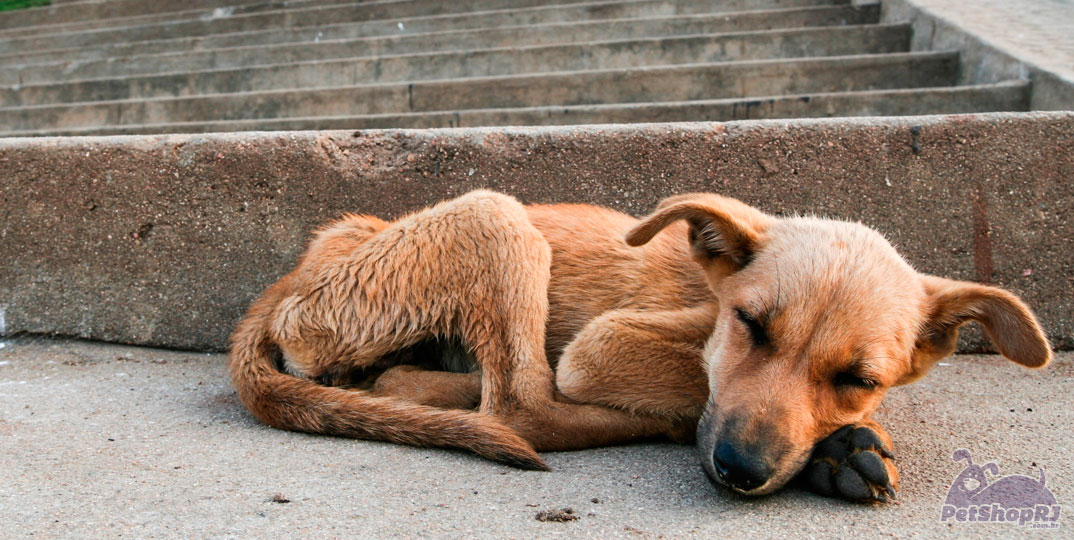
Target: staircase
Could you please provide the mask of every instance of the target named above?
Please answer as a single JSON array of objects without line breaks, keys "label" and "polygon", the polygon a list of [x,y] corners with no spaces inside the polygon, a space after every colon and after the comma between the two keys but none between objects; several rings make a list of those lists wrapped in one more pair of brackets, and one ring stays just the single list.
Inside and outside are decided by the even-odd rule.
[{"label": "staircase", "polygon": [[603,0],[380,0],[360,2],[337,0],[194,0],[183,2],[136,0],[61,2],[49,7],[0,14],[0,136],[183,133],[260,130],[350,129],[694,121],[882,115],[907,115],[1029,110],[1029,82],[1021,80],[961,86],[958,51],[911,51],[911,26],[880,23],[880,4],[851,5],[849,0]]}]

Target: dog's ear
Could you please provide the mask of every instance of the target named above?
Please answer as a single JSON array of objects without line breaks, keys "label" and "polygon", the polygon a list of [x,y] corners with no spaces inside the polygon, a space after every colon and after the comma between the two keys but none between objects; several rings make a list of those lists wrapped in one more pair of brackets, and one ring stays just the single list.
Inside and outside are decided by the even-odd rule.
[{"label": "dog's ear", "polygon": [[998,352],[1010,360],[1027,367],[1038,368],[1045,366],[1052,357],[1050,345],[1038,321],[1026,304],[1010,292],[994,287],[930,276],[922,276],[928,297],[925,322],[919,334],[914,352],[912,372],[900,379],[897,384],[904,384],[920,378],[939,360],[953,353],[956,347],[959,327],[970,321],[976,321],[981,325]]},{"label": "dog's ear", "polygon": [[740,201],[713,194],[686,194],[668,198],[661,202],[653,213],[627,233],[626,242],[632,246],[639,246],[648,242],[658,233],[673,222],[682,219],[689,223],[689,240],[695,255],[703,259],[726,259],[739,269],[748,264],[754,252],[760,247],[765,229],[772,218]]}]

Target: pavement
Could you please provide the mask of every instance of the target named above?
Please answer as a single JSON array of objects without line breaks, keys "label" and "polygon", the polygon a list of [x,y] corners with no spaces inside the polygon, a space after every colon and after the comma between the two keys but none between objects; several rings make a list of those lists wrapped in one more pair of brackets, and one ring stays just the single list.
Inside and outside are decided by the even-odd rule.
[{"label": "pavement", "polygon": [[934,16],[954,23],[977,38],[1029,64],[1048,70],[1065,79],[1074,81],[1074,0],[911,0],[910,3]]},{"label": "pavement", "polygon": [[[892,390],[877,416],[893,435],[903,481],[897,503],[878,506],[857,505],[823,498],[792,488],[764,498],[742,499],[707,482],[691,447],[657,443],[544,455],[553,472],[518,471],[462,453],[276,431],[257,422],[244,410],[226,379],[225,356],[40,338],[20,338],[0,343],[0,538],[648,538],[739,537],[762,538],[873,537],[974,538],[1069,537],[1070,525],[1060,522],[1059,530],[1041,531],[1009,524],[941,523],[940,510],[949,485],[964,466],[951,460],[955,449],[969,448],[976,464],[995,461],[1003,475],[1022,474],[1037,478],[1039,465],[1046,469],[1047,486],[1061,505],[1069,505],[1074,487],[1072,412],[1069,396],[1074,392],[1074,353],[1060,353],[1055,363],[1041,371],[1029,371],[994,356],[957,356],[938,366],[922,383]],[[535,518],[540,511],[570,508],[577,521],[543,522]]]}]

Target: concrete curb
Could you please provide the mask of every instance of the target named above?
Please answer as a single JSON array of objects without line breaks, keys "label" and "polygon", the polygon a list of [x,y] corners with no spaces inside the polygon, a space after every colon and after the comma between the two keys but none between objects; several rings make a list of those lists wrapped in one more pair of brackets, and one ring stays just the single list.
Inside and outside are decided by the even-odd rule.
[{"label": "concrete curb", "polygon": [[[1074,314],[1070,313],[1074,259],[1068,240],[1074,236],[1074,195],[1068,187],[1074,164],[1074,112],[923,117],[612,126],[396,131],[262,133],[202,136],[0,139],[0,211],[4,216],[0,236],[0,334],[33,333],[69,335],[108,341],[192,349],[222,349],[231,328],[253,297],[292,265],[311,228],[349,210],[391,217],[481,186],[501,190],[527,201],[572,201],[604,204],[636,214],[646,213],[663,196],[688,191],[715,191],[744,199],[772,213],[815,213],[863,221],[885,233],[918,269],[951,277],[997,283],[1019,293],[1034,307],[1057,347],[1074,348]],[[965,340],[963,350],[979,348],[980,339]]]}]

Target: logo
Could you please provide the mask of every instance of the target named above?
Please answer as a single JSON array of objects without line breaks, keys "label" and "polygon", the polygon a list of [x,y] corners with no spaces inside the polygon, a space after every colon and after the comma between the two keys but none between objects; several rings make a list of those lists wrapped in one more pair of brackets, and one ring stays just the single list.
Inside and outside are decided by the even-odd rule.
[{"label": "logo", "polygon": [[1038,479],[1022,475],[1010,475],[997,478],[990,482],[988,476],[998,477],[1000,473],[998,465],[994,461],[981,466],[974,464],[969,450],[959,449],[952,454],[953,461],[966,461],[966,467],[958,475],[950,487],[941,511],[940,522],[978,522],[1014,524],[1031,528],[1058,528],[1061,507],[1046,485],[1045,471],[1041,466]]}]

